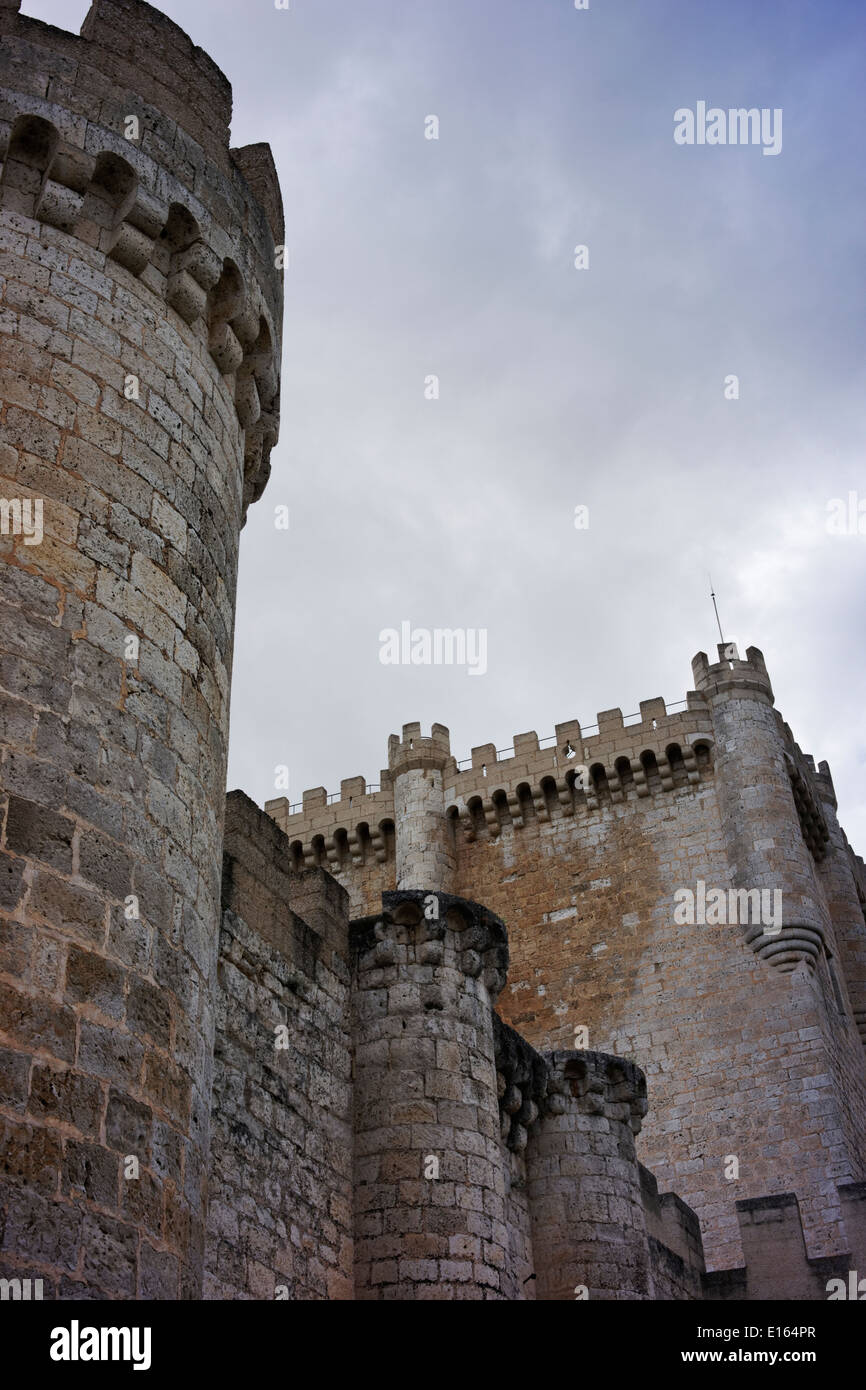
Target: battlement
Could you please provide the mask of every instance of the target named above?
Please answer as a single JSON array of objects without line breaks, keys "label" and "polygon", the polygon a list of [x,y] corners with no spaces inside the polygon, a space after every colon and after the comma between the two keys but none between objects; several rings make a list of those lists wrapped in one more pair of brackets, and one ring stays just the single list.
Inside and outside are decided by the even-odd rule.
[{"label": "battlement", "polygon": [[394,830],[394,803],[390,779],[374,790],[366,791],[363,777],[343,779],[339,798],[329,798],[324,787],[305,791],[301,809],[292,808],[285,797],[266,801],[263,809],[287,835],[296,867],[321,865],[337,875],[348,865],[359,866],[370,860],[382,864],[387,860]]},{"label": "battlement", "polygon": [[655,1298],[699,1300],[703,1298],[703,1282],[705,1275],[705,1263],[700,1222],[694,1211],[674,1192],[660,1194],[656,1178],[650,1170],[639,1164],[642,1203],[652,1266]]},{"label": "battlement", "polygon": [[[451,754],[448,728],[435,723],[428,738],[421,735],[419,723],[405,724],[402,735],[389,738],[389,767],[381,772],[381,783],[370,787],[361,776],[342,780],[340,795],[329,795],[324,787],[304,790],[302,803],[291,805],[285,797],[266,801],[265,808],[291,839],[303,845],[306,863],[321,862],[337,873],[346,857],[333,837],[351,836],[359,826],[388,830],[393,827],[393,779],[414,767],[437,767],[444,772],[446,807],[471,841],[482,824],[496,835],[509,815],[513,826],[522,827],[529,813],[545,821],[552,814],[573,814],[576,806],[593,813],[604,802],[623,802],[631,793],[641,799],[685,785],[697,786],[712,771],[713,727],[705,697],[692,691],[685,700],[668,708],[661,697],[641,701],[639,714],[624,719],[620,708],[600,712],[596,724],[582,728],[577,719],[557,724],[553,735],[541,740],[535,732],[516,734],[510,748],[498,751],[493,743],[472,748],[471,757],[460,764]],[[321,836],[318,858],[311,842]]]},{"label": "battlement", "polygon": [[[626,741],[663,734],[666,730],[682,732],[681,716],[690,712],[700,714],[708,709],[704,697],[696,692],[689,692],[685,700],[667,706],[662,696],[640,701],[639,712],[625,717],[619,707],[597,712],[595,723],[583,726],[576,718],[557,724],[554,734],[540,739],[535,731],[514,734],[510,747],[498,750],[492,743],[472,747],[470,758],[451,765],[450,771],[460,777],[477,770],[484,772],[494,764],[500,781],[508,767],[534,758],[538,755],[549,755],[552,766],[571,761],[588,763],[592,759],[608,760],[612,749],[622,747]],[[649,741],[661,742],[657,737]],[[705,732],[710,733],[709,723]]]},{"label": "battlement", "polygon": [[[450,755],[450,734],[445,725],[433,724],[430,737],[422,736],[420,723],[405,724],[401,736],[390,735],[388,750],[389,767],[381,772],[379,785],[371,786],[360,776],[342,780],[340,794],[330,794],[322,787],[304,791],[302,803],[291,804],[284,797],[265,802],[265,809],[288,831],[302,831],[306,819],[315,813],[317,829],[345,824],[357,810],[366,818],[389,800],[393,777],[413,766],[443,766],[450,809],[463,813],[472,796],[490,797],[494,791],[514,792],[523,781],[537,802],[545,779],[553,779],[557,793],[574,786],[587,793],[585,803],[589,809],[597,808],[600,792],[614,802],[623,801],[628,787],[640,798],[658,790],[670,790],[682,780],[696,785],[711,770],[714,733],[708,696],[723,686],[754,689],[773,697],[764,659],[758,648],[749,647],[745,661],[723,655],[731,650],[730,644],[719,644],[719,661],[711,666],[705,653],[698,653],[692,663],[696,687],[684,700],[668,706],[662,696],[640,701],[639,712],[625,717],[619,707],[597,712],[595,723],[584,726],[575,718],[556,725],[554,734],[542,738],[534,731],[515,733],[510,746],[499,750],[493,742],[472,747],[469,758],[459,761]],[[802,753],[779,716],[780,729],[791,750],[789,769],[808,804],[807,815],[819,820],[814,807],[816,788],[832,791],[832,780],[826,762],[816,774],[813,759]],[[676,776],[681,757],[686,776]]]},{"label": "battlement", "polygon": [[723,692],[730,693],[736,690],[763,694],[772,705],[774,698],[772,688],[762,652],[755,647],[748,647],[745,660],[740,659],[732,643],[718,643],[718,661],[711,665],[705,652],[700,652],[692,659],[692,669],[696,690],[711,696]]},{"label": "battlement", "polygon": [[269,470],[269,455],[278,435],[282,277],[275,245],[283,234],[282,206],[272,157],[266,144],[230,151],[231,87],[221,72],[178,26],[141,0],[95,0],[78,37],[17,13],[17,4],[0,7],[2,99],[0,106],[0,209],[14,215],[17,232],[63,233],[107,259],[119,282],[126,273],[171,309],[196,336],[202,336],[234,402],[238,425],[244,432],[243,508],[262,494]]},{"label": "battlement", "polygon": [[545,821],[556,815],[573,815],[578,809],[595,814],[603,803],[624,803],[629,796],[644,798],[685,785],[696,785],[712,771],[714,737],[710,713],[702,696],[693,692],[669,713],[662,697],[641,701],[640,713],[626,721],[619,708],[600,712],[595,725],[583,729],[576,719],[557,725],[553,738],[540,740],[535,732],[515,735],[512,747],[499,754],[492,744],[472,749],[471,768],[454,763],[446,780],[446,806],[471,841],[482,828],[495,836],[507,822],[520,829],[529,817]]},{"label": "battlement", "polygon": [[736,1212],[746,1264],[738,1268],[708,1273],[704,1277],[704,1298],[711,1300],[825,1300],[832,1296],[850,1296],[837,1290],[847,1287],[852,1269],[862,1268],[864,1250],[859,1247],[860,1229],[856,1226],[862,1207],[863,1184],[852,1184],[837,1188],[846,1218],[846,1226],[850,1242],[848,1253],[816,1258],[808,1258],[799,1203],[796,1194],[789,1192],[736,1201]]},{"label": "battlement", "polygon": [[450,751],[450,735],[447,726],[433,723],[430,737],[421,736],[421,724],[416,722],[403,725],[402,738],[391,734],[388,743],[388,764],[392,778],[411,770],[433,768],[443,770],[452,761]]},{"label": "battlement", "polygon": [[[232,111],[232,90],[229,81],[205,51],[196,45],[176,23],[143,0],[94,0],[77,36],[20,13],[20,0],[6,0],[0,8],[0,30],[4,35],[4,48],[9,40],[18,41],[12,52],[20,51],[19,44],[49,47],[68,60],[53,81],[51,95],[62,103],[71,78],[79,76],[81,88],[104,100],[108,95],[110,84],[139,96],[153,118],[164,115],[188,132],[214,160],[228,168],[229,128]],[[32,88],[38,90],[38,66]],[[98,118],[93,108],[85,114]]]}]

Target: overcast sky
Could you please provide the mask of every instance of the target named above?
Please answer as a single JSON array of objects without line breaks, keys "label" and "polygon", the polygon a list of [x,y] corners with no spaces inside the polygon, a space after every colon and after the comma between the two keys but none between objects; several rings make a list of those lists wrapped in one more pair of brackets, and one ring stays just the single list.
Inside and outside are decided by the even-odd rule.
[{"label": "overcast sky", "polygon": [[[827,503],[855,491],[866,507],[865,125],[862,106],[866,13],[862,0],[595,0],[582,12],[569,0],[296,0],[284,12],[268,0],[164,0],[160,7],[219,63],[234,86],[233,144],[270,141],[282,184],[288,247],[281,431],[267,493],[251,511],[241,548],[229,781],[261,802],[274,794],[274,765],[289,765],[289,796],[360,773],[377,782],[389,735],[410,720],[447,723],[458,758],[482,742],[508,747],[515,732],[553,733],[553,724],[618,705],[628,715],[647,697],[681,700],[691,684],[690,657],[718,641],[706,577],[713,575],[726,637],[764,650],[779,707],[804,750],[831,763],[843,822],[858,853],[866,852],[864,584],[866,535],[827,534]],[[487,674],[471,677],[465,668],[382,665],[379,632],[406,619],[415,627],[487,629]],[[766,157],[759,146],[676,145],[674,111],[698,105],[782,109],[782,153]],[[74,0],[25,0],[23,11],[76,30],[88,5]],[[275,529],[274,507],[290,506],[290,530]],[[574,529],[575,506],[589,506],[589,529]],[[739,400],[725,400],[725,377],[739,376]],[[424,399],[427,375],[439,376],[439,400]],[[589,247],[589,269],[574,268],[577,244]],[[424,139],[427,116],[439,117],[439,140]]]}]

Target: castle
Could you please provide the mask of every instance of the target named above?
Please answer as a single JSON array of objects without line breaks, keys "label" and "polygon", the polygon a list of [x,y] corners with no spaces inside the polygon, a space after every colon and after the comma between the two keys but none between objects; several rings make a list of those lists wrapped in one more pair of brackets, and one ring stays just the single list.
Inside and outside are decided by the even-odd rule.
[{"label": "castle", "polygon": [[266,144],[229,149],[230,86],[206,55],[144,0],[95,0],[78,37],[19,14],[19,0],[0,0],[0,514],[0,1129],[0,1279],[14,1297],[29,1279],[55,1299],[826,1299],[829,1281],[866,1267],[866,871],[840,829],[830,772],[801,752],[778,712],[761,652],[698,654],[685,702],[643,701],[637,716],[604,710],[590,729],[569,719],[549,739],[520,733],[507,751],[485,744],[457,763],[443,725],[392,735],[378,784],[360,777],[259,809],[240,791],[224,796],[238,542],[247,509],[262,495],[278,430],[283,221],[277,176]]}]

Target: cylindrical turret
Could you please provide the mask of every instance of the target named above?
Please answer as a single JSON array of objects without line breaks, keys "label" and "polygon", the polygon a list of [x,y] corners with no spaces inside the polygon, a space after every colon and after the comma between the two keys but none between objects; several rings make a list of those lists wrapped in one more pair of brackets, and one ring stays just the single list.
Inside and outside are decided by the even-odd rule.
[{"label": "cylindrical turret", "polygon": [[642,1072],[628,1060],[596,1052],[565,1051],[542,1054],[550,1066],[545,1113],[529,1140],[527,1162],[538,1300],[652,1299],[653,1285],[635,1139],[647,1110],[646,1083]]},{"label": "cylindrical turret", "polygon": [[503,1298],[501,1275],[509,1253],[505,1222],[505,1180],[501,1149],[492,1005],[506,981],[507,943],[503,922],[479,906],[445,894],[398,892],[383,894],[383,915],[355,924],[355,1127],[356,1297],[362,1299]]},{"label": "cylindrical turret", "polygon": [[454,832],[445,815],[444,792],[444,771],[451,758],[449,732],[445,725],[433,724],[430,737],[421,737],[420,724],[414,723],[403,726],[402,740],[393,734],[389,740],[389,766],[394,786],[396,837],[396,889],[426,889],[449,892],[453,889],[456,864]]},{"label": "cylindrical turret", "polygon": [[0,135],[0,230],[4,249],[0,329],[0,486],[11,523],[1,541],[2,907],[13,925],[15,949],[0,964],[0,1042],[9,1056],[0,1191],[4,1275],[26,1268],[58,1296],[197,1297],[201,1278],[203,1197],[208,1138],[222,831],[238,542],[246,505],[262,491],[275,434],[282,290],[274,244],[282,239],[279,193],[267,146],[229,152],[230,86],[222,74],[176,25],[141,0],[95,0],[78,38],[25,17],[7,0],[0,9],[5,85]]},{"label": "cylindrical turret", "polygon": [[[728,645],[718,645],[719,663],[711,665],[703,652],[692,661],[695,688],[709,700],[715,736],[715,774],[733,888],[749,893],[781,894],[782,923],[750,919],[742,923],[745,937],[757,955],[779,969],[791,971],[804,961],[814,966],[824,940],[825,923],[811,855],[803,835],[794,799],[783,737],[773,708],[774,698],[762,653],[755,647],[748,648],[745,661],[727,656]],[[778,900],[768,895],[762,901],[773,905]]]}]

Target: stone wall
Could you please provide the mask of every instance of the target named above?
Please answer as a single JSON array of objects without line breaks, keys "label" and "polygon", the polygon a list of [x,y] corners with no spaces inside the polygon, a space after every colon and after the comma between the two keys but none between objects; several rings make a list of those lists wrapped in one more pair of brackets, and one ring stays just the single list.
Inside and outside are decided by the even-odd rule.
[{"label": "stone wall", "polygon": [[705,1297],[705,1261],[700,1226],[697,1216],[675,1193],[659,1194],[657,1181],[652,1173],[640,1164],[640,1176],[643,1208],[648,1241],[654,1299],[695,1301]]},{"label": "stone wall", "polygon": [[244,794],[235,791],[227,800],[215,1050],[205,1297],[214,1298],[340,1299],[351,1296],[353,1287],[351,1075],[347,898],[343,889],[319,869],[291,873],[286,838]]}]

